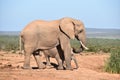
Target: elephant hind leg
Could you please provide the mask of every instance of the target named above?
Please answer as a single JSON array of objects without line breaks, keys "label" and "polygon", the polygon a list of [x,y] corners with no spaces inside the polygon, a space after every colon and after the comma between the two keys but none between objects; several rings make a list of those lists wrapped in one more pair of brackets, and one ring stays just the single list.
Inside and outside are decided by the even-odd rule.
[{"label": "elephant hind leg", "polygon": [[45,56],[46,58],[46,68],[48,69],[53,68],[53,66],[50,62],[50,56]]},{"label": "elephant hind leg", "polygon": [[46,59],[46,66],[51,66],[50,62],[50,58],[49,54],[51,54],[47,51],[49,50],[44,50],[41,52],[43,52]]},{"label": "elephant hind leg", "polygon": [[63,67],[63,63],[61,59],[60,58],[59,54],[55,54],[57,55],[55,57],[58,63],[58,68],[56,69],[61,70],[65,69]]},{"label": "elephant hind leg", "polygon": [[50,56],[46,56],[46,66],[51,66],[50,60]]},{"label": "elephant hind leg", "polygon": [[39,69],[44,69],[45,67],[45,66],[41,61],[40,52],[38,51],[36,52],[34,52],[33,55],[35,59]]},{"label": "elephant hind leg", "polygon": [[25,45],[25,51],[24,58],[24,62],[23,69],[30,69],[30,57],[33,52],[33,48],[29,47],[26,47]]}]

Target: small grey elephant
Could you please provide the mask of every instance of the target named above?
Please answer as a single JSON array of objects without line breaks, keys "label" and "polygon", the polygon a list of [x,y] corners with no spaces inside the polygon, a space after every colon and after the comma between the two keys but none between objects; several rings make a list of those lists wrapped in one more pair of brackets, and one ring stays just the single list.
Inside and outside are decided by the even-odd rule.
[{"label": "small grey elephant", "polygon": [[[55,58],[57,60],[58,64],[58,70],[63,70],[63,64],[65,60],[64,55],[62,50],[60,50],[59,46],[48,50],[43,50],[42,52],[44,53],[46,60],[46,64],[47,66],[51,66],[50,61],[50,57]],[[75,70],[76,69],[79,67],[76,59],[73,52],[72,47],[71,50],[71,60],[73,60],[76,66]]]}]

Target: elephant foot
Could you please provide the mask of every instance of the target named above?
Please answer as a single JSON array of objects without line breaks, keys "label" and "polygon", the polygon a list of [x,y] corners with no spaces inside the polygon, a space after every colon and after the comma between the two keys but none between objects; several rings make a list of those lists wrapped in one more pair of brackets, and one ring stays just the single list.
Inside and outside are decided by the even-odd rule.
[{"label": "elephant foot", "polygon": [[26,66],[24,66],[20,68],[24,69],[31,69],[33,68]]},{"label": "elephant foot", "polygon": [[57,70],[63,70],[64,68],[60,66],[58,66]]},{"label": "elephant foot", "polygon": [[42,63],[39,67],[39,69],[45,69],[47,67],[43,64]]},{"label": "elephant foot", "polygon": [[53,66],[51,65],[46,65],[47,70],[48,69],[53,68]]},{"label": "elephant foot", "polygon": [[53,66],[49,63],[47,63],[46,66]]},{"label": "elephant foot", "polygon": [[80,67],[77,67],[73,69],[78,69]]},{"label": "elephant foot", "polygon": [[66,70],[73,70],[73,68],[71,67],[66,67]]}]

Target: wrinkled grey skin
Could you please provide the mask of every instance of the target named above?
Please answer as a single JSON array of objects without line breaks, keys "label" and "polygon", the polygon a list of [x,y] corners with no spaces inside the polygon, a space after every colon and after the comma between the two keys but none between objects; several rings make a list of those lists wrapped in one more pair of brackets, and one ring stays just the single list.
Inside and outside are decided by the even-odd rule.
[{"label": "wrinkled grey skin", "polygon": [[37,20],[30,23],[21,31],[20,38],[20,42],[22,41],[24,48],[25,53],[24,62],[23,68],[25,69],[29,69],[30,67],[30,57],[32,53],[35,58],[37,64],[40,69],[45,68],[45,65],[41,62],[40,55],[38,54],[33,53],[36,52],[38,50],[42,51],[44,50],[48,50],[57,46],[60,45],[62,50],[64,53],[65,61],[66,65],[66,69],[69,70],[71,70],[72,69],[71,64],[71,50],[70,39],[75,39],[75,37],[82,43],[81,48],[83,50],[88,48],[85,47],[86,43],[86,39],[85,30],[84,24],[80,21],[72,18],[65,17],[67,18],[58,19],[60,20],[49,21]]},{"label": "wrinkled grey skin", "polygon": [[[50,61],[50,57],[55,58],[57,60],[58,64],[58,70],[63,70],[64,56],[64,54],[59,47],[54,47],[56,48],[53,48],[49,50],[44,50],[42,51],[44,54],[45,55],[47,64],[45,65],[50,66],[51,66]],[[78,65],[76,59],[72,50],[71,48],[71,60],[73,60],[76,66],[76,70],[78,67]]]}]

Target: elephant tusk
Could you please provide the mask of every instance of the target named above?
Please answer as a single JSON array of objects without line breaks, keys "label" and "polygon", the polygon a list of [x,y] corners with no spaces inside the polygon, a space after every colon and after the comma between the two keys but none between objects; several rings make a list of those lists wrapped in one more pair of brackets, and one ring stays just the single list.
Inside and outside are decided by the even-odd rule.
[{"label": "elephant tusk", "polygon": [[81,44],[85,50],[86,50],[90,49],[88,48],[80,41]]}]

